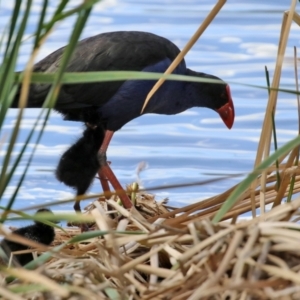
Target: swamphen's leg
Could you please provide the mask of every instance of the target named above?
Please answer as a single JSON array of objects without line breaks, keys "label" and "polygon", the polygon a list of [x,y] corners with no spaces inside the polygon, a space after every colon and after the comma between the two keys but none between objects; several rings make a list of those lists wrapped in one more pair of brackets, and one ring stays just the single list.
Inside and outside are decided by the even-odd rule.
[{"label": "swamphen's leg", "polygon": [[[106,157],[106,152],[114,132],[108,130],[105,132],[105,136],[99,151],[98,154],[98,158],[100,163],[100,167],[99,176],[105,176],[110,183],[118,194],[118,195],[121,200],[124,207],[128,209],[132,207],[132,204],[128,196],[124,190],[116,177],[107,162]],[[101,183],[104,190],[104,192],[108,185],[109,184],[103,182],[103,184],[101,178],[102,177],[100,177]]]},{"label": "swamphen's leg", "polygon": [[105,198],[108,199],[109,199],[110,195],[110,189],[107,177],[105,175],[103,172],[102,168],[100,168],[98,172],[99,179],[103,190],[105,193]]},{"label": "swamphen's leg", "polygon": [[[78,227],[82,230],[80,231],[83,232],[89,231],[89,228],[87,224],[85,223],[78,223]],[[76,200],[74,205],[74,209],[77,213],[81,214],[82,213],[81,211],[80,204],[80,200]]]}]

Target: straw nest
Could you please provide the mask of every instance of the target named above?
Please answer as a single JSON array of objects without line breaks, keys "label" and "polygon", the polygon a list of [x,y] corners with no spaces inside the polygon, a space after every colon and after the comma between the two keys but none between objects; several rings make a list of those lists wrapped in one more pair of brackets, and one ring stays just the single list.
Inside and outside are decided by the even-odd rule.
[{"label": "straw nest", "polygon": [[[129,212],[112,200],[97,199],[87,210],[96,220],[96,229],[108,234],[75,244],[67,244],[61,251],[54,253],[51,259],[34,271],[20,269],[14,272],[10,269],[2,269],[2,278],[8,275],[16,275],[19,279],[9,283],[2,282],[0,293],[8,299],[160,299],[294,299],[300,299],[300,232],[299,215],[300,199],[276,207],[262,217],[234,223],[234,220],[213,224],[207,216],[199,216],[191,206],[179,209],[167,209],[166,202],[156,203],[152,194],[137,193],[137,206]],[[80,233],[77,228],[70,228],[65,231],[57,230],[54,246],[59,245]],[[193,205],[203,207],[203,201]],[[11,294],[15,290],[19,290],[19,295]],[[190,221],[186,221],[185,215],[190,215]],[[115,218],[109,217],[114,212]],[[154,210],[157,214],[153,217]]]}]

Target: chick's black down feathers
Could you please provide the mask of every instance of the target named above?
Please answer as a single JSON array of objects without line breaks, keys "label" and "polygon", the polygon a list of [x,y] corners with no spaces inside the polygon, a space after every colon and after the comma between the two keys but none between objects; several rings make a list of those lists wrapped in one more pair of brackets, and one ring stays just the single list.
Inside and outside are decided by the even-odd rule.
[{"label": "chick's black down feathers", "polygon": [[[35,224],[24,227],[18,229],[13,231],[13,233],[34,241],[42,244],[49,245],[52,243],[55,237],[55,232],[53,227],[45,224],[41,222],[35,221]],[[9,259],[12,252],[30,249],[28,246],[5,239],[1,242],[1,246]],[[32,252],[24,254],[14,255],[14,264],[16,261],[23,266],[33,260]],[[48,209],[39,209],[36,214],[43,212],[48,212],[53,213]]]},{"label": "chick's black down feathers", "polygon": [[78,195],[86,194],[85,193],[91,184],[96,174],[100,167],[97,155],[99,149],[103,141],[104,137],[104,130],[101,126],[97,126],[99,127],[93,128],[87,127],[83,133],[83,136],[63,154],[60,160],[56,169],[56,176],[58,180],[71,187],[75,189]]}]

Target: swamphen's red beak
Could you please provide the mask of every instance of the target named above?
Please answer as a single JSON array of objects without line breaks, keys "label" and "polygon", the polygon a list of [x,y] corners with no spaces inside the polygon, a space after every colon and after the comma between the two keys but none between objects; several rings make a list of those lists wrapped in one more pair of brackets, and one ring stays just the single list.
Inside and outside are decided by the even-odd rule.
[{"label": "swamphen's red beak", "polygon": [[234,107],[232,99],[230,89],[228,84],[226,87],[226,88],[228,100],[228,103],[227,103],[220,108],[216,110],[219,114],[221,118],[229,130],[233,126],[235,114]]}]

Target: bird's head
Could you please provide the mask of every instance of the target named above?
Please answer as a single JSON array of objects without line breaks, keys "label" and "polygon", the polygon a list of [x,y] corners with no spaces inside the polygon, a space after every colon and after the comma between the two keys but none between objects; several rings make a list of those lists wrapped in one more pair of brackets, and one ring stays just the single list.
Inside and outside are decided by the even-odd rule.
[{"label": "bird's head", "polygon": [[[36,215],[43,213],[48,213],[52,215],[54,215],[54,213],[49,209],[45,208],[41,208],[40,210],[39,208],[35,214]],[[41,225],[45,223],[43,223],[38,221],[35,221],[35,224]],[[59,222],[53,221],[50,222],[54,223],[58,223]]]},{"label": "bird's head", "polygon": [[220,116],[223,121],[228,128],[231,129],[233,125],[235,116],[235,112],[229,85],[223,81],[219,78],[215,76],[203,73],[198,73],[192,75],[200,77],[206,81],[198,84],[199,89],[199,94],[203,96],[201,98],[202,106],[209,108],[217,112]]},{"label": "bird's head", "polygon": [[235,113],[233,101],[231,95],[230,88],[228,84],[219,84],[219,86],[216,86],[216,94],[214,94],[214,99],[216,99],[216,103],[218,103],[218,107],[214,109],[218,113],[225,124],[228,128],[229,129],[231,129],[233,125],[235,116]]}]

